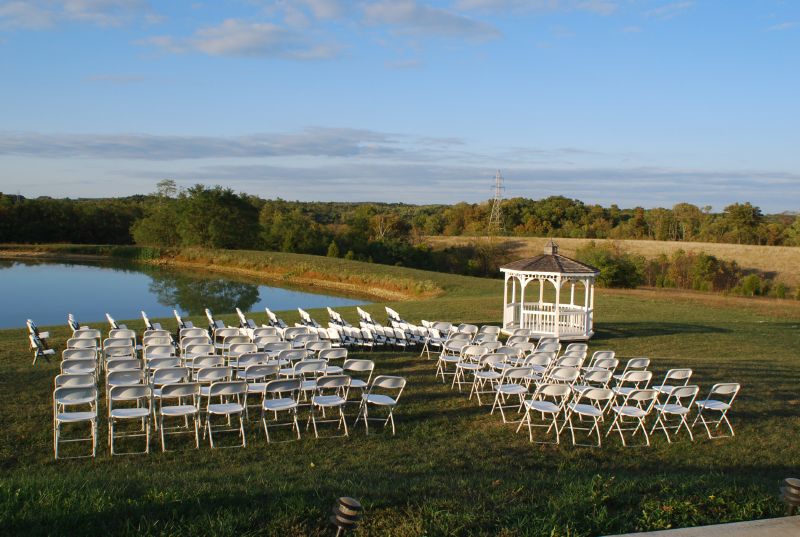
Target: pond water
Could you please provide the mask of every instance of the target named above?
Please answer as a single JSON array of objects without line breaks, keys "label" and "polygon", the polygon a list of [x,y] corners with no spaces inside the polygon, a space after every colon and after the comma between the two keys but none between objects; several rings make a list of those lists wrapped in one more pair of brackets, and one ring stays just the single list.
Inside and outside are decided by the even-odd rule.
[{"label": "pond water", "polygon": [[40,326],[66,323],[67,314],[72,312],[80,323],[103,321],[107,312],[118,320],[139,318],[142,309],[152,318],[172,316],[173,307],[184,315],[201,315],[206,307],[218,315],[235,313],[235,308],[257,312],[254,318],[258,323],[265,322],[264,308],[268,307],[274,311],[298,308],[340,307],[364,304],[368,301],[263,285],[246,280],[203,271],[176,270],[122,262],[61,262],[0,259],[0,328],[23,327],[27,318],[33,319]]}]

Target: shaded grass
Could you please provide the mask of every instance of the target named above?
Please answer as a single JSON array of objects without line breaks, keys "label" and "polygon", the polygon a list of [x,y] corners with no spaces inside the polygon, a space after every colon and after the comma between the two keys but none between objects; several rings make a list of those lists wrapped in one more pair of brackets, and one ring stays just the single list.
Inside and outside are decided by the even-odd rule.
[{"label": "shaded grass", "polygon": [[[658,436],[650,449],[623,448],[615,438],[601,449],[530,446],[525,436],[433,378],[434,362],[418,358],[415,353],[381,352],[355,354],[376,360],[378,374],[400,374],[410,381],[397,412],[398,436],[379,432],[366,438],[359,427],[351,438],[315,440],[307,434],[300,442],[268,445],[254,422],[248,427],[248,449],[190,450],[188,439],[171,439],[179,452],[110,459],[102,446],[97,461],[52,461],[50,394],[57,364],[30,365],[24,330],[0,330],[0,401],[4,426],[0,433],[0,533],[17,534],[263,535],[331,535],[326,516],[336,497],[349,494],[362,500],[366,512],[358,535],[594,535],[761,518],[783,514],[777,495],[781,478],[796,474],[800,451],[795,440],[799,426],[797,390],[800,307],[773,312],[745,300],[704,302],[704,295],[653,293],[598,291],[596,336],[590,349],[611,348],[623,356],[650,355],[657,377],[676,365],[692,367],[704,391],[715,381],[741,381],[744,387],[731,415],[738,434],[734,439],[683,441],[670,445]],[[410,320],[443,319],[492,324],[501,317],[502,284],[496,281],[423,273],[447,292],[436,299],[390,303]],[[63,347],[67,327],[53,327],[53,341]],[[353,308],[339,310],[352,322],[357,319]],[[383,319],[382,304],[365,308]],[[296,312],[283,313],[288,323],[297,320]],[[321,321],[327,317],[322,310],[310,310]],[[263,312],[255,312],[254,319],[263,323]],[[127,323],[141,330],[140,321]]]}]

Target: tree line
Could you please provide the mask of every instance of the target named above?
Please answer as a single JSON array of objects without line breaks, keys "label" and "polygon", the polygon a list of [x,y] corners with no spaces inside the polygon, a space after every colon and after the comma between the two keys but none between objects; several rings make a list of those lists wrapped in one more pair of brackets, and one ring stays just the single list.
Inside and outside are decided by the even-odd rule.
[{"label": "tree line", "polygon": [[[34,243],[65,242],[84,244],[133,244],[161,247],[195,246],[219,249],[259,249],[330,256],[480,276],[496,276],[498,266],[508,260],[508,251],[478,242],[433,251],[424,241],[428,235],[485,236],[491,202],[423,205],[341,202],[303,202],[261,198],[218,186],[197,185],[180,190],[172,180],[164,180],[152,195],[105,199],[32,199],[0,194],[0,242]],[[684,202],[669,208],[636,208],[603,207],[560,196],[539,199],[511,198],[502,202],[502,236],[540,236],[609,239],[640,239],[800,246],[800,216],[787,214],[766,215],[749,202],[731,204],[719,213]],[[609,258],[616,264],[617,277],[609,277],[608,285],[696,286],[678,277],[666,267],[686,263],[678,259],[656,260],[649,263],[602,250],[581,253],[588,260],[610,268]],[[702,289],[734,289],[743,276],[735,270],[724,285],[700,277],[691,279]],[[714,270],[725,272],[718,260],[692,261],[716,264]]]}]

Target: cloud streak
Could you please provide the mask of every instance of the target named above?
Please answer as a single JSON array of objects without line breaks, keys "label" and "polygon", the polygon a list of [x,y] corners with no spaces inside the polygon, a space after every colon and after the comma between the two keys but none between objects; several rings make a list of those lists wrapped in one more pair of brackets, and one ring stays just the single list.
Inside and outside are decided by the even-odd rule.
[{"label": "cloud streak", "polygon": [[408,34],[434,36],[450,38],[462,38],[473,41],[484,41],[497,38],[501,36],[500,30],[490,24],[474,19],[453,11],[429,6],[413,0],[383,0],[378,2],[367,4],[363,7],[364,21],[367,25],[386,25],[393,28],[399,33]]}]

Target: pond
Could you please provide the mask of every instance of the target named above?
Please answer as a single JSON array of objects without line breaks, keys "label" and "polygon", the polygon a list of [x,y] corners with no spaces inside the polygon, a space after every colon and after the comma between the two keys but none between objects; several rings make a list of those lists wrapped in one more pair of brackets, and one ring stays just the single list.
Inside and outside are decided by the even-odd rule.
[{"label": "pond", "polygon": [[66,323],[67,314],[72,312],[80,323],[103,321],[107,312],[118,320],[139,318],[142,309],[152,318],[172,316],[173,307],[184,315],[201,315],[206,307],[218,315],[234,313],[237,306],[244,311],[261,311],[253,318],[258,322],[265,322],[264,308],[269,307],[272,311],[306,308],[355,306],[369,301],[262,285],[248,280],[202,271],[177,270],[123,262],[85,262],[0,259],[0,328],[23,327],[27,318],[33,319],[40,326]]}]

